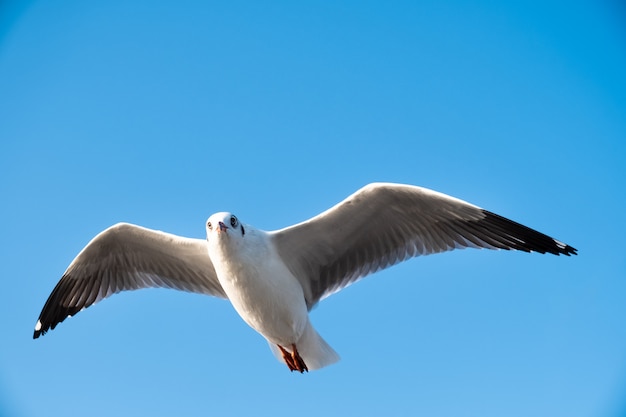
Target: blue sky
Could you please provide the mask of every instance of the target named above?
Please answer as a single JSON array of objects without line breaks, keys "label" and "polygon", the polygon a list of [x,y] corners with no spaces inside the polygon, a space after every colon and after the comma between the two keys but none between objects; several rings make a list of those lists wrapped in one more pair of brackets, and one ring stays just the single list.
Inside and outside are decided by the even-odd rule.
[{"label": "blue sky", "polygon": [[[0,294],[0,415],[23,417],[49,416],[364,415],[615,417],[626,413],[626,261],[623,238],[626,227],[626,14],[619,2],[372,2],[271,2],[4,1],[0,5],[0,240],[3,290]],[[580,250],[573,258],[506,252],[468,250],[415,259],[367,278],[322,302],[312,313],[312,323],[343,358],[338,364],[306,375],[292,374],[273,357],[263,339],[245,325],[226,301],[167,290],[144,290],[116,295],[66,321],[42,338],[32,341],[32,329],[45,300],[71,260],[94,235],[116,222],[125,221],[190,237],[204,237],[204,220],[216,211],[231,210],[245,222],[270,231],[312,217],[373,180],[422,185],[459,197],[563,240]]]}]

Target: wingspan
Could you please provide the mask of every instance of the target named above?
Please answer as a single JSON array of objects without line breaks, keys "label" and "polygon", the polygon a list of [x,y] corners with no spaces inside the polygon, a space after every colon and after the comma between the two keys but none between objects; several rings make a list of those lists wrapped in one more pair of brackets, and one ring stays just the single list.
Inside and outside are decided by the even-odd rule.
[{"label": "wingspan", "polygon": [[33,338],[37,338],[56,326],[66,318],[113,294],[123,291],[152,287],[161,287],[212,295],[218,297],[227,298],[219,282],[207,252],[204,240],[186,238],[125,223],[120,223],[109,228],[97,235],[79,254],[69,266],[45,303],[36,325]]}]

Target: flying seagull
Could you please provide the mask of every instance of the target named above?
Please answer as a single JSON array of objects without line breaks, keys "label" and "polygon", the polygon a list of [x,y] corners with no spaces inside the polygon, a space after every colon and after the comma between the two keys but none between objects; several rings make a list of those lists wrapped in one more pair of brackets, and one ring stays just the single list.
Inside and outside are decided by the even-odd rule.
[{"label": "flying seagull", "polygon": [[292,370],[302,372],[321,368],[337,361],[340,357],[321,337],[311,325],[308,312],[321,300],[365,276],[413,257],[469,247],[570,255],[577,255],[577,249],[539,232],[459,199],[425,188],[403,184],[375,183],[366,186],[328,210],[304,222],[268,233],[243,223],[233,213],[221,212],[211,215],[206,222],[206,240],[182,237],[125,223],[116,224],[94,237],[71,263],[45,303],[34,330],[34,338],[41,336],[68,317],[115,293],[149,287],[162,287],[199,293],[228,299],[242,319],[267,340],[274,354]]}]

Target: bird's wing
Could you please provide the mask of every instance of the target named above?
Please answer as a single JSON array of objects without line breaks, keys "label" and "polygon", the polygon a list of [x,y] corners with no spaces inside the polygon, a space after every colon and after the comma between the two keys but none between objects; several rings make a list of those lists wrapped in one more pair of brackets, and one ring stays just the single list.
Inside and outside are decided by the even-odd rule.
[{"label": "bird's wing", "polygon": [[203,240],[186,238],[125,223],[120,223],[109,228],[97,235],[78,255],[69,266],[45,303],[35,327],[34,338],[38,337],[68,317],[113,294],[126,290],[154,287],[164,287],[227,298],[218,280]]},{"label": "bird's wing", "polygon": [[530,251],[560,255],[576,254],[576,249],[539,232],[463,201],[428,189],[407,185],[376,183],[364,187],[332,208],[304,222],[270,233],[279,255],[302,284],[309,309],[319,300],[347,286],[360,278],[414,256],[431,254],[466,247]]}]

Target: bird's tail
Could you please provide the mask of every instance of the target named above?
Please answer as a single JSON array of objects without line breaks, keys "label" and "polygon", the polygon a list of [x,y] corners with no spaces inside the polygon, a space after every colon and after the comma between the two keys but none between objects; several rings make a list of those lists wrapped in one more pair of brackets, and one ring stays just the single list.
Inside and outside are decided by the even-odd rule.
[{"label": "bird's tail", "polygon": [[[332,364],[336,362],[340,359],[339,355],[326,342],[317,332],[312,326],[310,322],[308,322],[304,332],[300,338],[296,343],[297,350],[309,370],[315,370]],[[274,343],[269,343],[271,350],[280,362],[285,363],[280,349]],[[291,346],[285,346],[286,350],[291,351]]]}]

